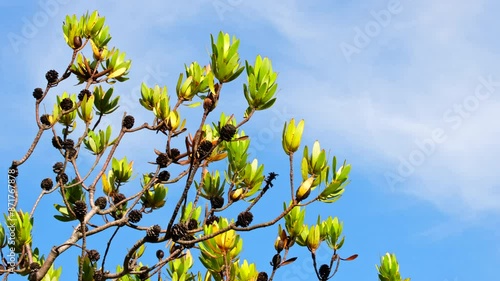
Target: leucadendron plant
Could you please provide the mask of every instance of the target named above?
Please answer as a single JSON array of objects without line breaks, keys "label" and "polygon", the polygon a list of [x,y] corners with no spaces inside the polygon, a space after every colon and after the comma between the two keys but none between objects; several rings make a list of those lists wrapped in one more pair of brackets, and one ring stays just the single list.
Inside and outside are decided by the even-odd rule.
[{"label": "leucadendron plant", "polygon": [[[307,248],[312,260],[311,272],[321,281],[334,277],[342,262],[356,260],[357,254],[347,253],[358,246],[347,245],[343,222],[337,217],[318,218],[314,224],[307,225],[306,210],[312,204],[332,204],[341,198],[350,180],[351,165],[327,154],[318,141],[308,146],[301,145],[306,121],[292,119],[283,126],[282,145],[289,172],[286,176],[289,186],[272,189],[278,175],[248,153],[252,135],[245,134],[243,127],[251,124],[253,115],[272,107],[277,99],[278,77],[269,58],[258,56],[252,62],[240,60],[238,38],[222,32],[210,37],[209,65],[192,62],[184,66],[172,96],[165,85],[141,85],[138,112],[122,112],[121,123],[100,122],[120,110],[120,96],[114,91],[113,84],[126,81],[132,65],[125,52],[111,45],[110,29],[102,16],[96,11],[82,16],[67,16],[62,27],[65,42],[72,51],[67,68],[61,71],[49,70],[46,74],[46,86],[34,89],[36,125],[38,130],[32,144],[22,158],[13,161],[9,169],[9,208],[4,215],[5,225],[0,227],[1,274],[6,281],[12,275],[23,275],[29,280],[59,280],[63,269],[60,259],[64,255],[66,271],[70,249],[77,249],[76,271],[67,274],[81,280],[143,280],[206,281],[215,280],[268,281],[300,257],[293,256],[297,247]],[[49,164],[54,172],[40,177],[41,191],[30,212],[23,212],[17,207],[20,201],[25,201],[20,190],[33,187],[16,182],[18,178],[40,176],[36,174],[20,174],[19,167],[36,156],[33,152],[47,137],[53,147],[44,147],[41,162],[54,158],[45,156],[50,153],[59,160]],[[278,234],[275,240],[261,241],[262,247],[273,247],[277,252],[263,263],[247,255],[242,232],[258,233],[259,228],[276,227]],[[164,144],[154,148],[147,135],[140,152],[148,157],[150,163],[142,163],[131,155],[118,155],[117,148],[128,140],[129,135],[153,131]],[[36,231],[38,218],[52,213],[54,223],[69,230],[67,240],[59,241],[45,237],[42,241],[54,247],[42,254]],[[217,107],[225,101],[224,85],[237,82],[240,76],[245,76],[241,94],[243,111],[223,112]],[[386,254],[377,268],[380,281],[402,281],[395,255]],[[276,204],[283,204],[283,211],[274,214],[273,219],[266,221],[253,211],[265,196],[276,196]],[[329,263],[318,265],[316,257],[322,243],[326,243],[331,258]],[[52,113],[40,113],[49,95],[55,95]],[[107,256],[118,247],[126,252],[119,260]],[[118,232],[127,232],[127,239],[116,245],[114,238]],[[54,209],[44,210],[37,208],[42,200],[50,201]],[[138,125],[132,114],[140,114],[149,121]],[[297,178],[293,176],[296,164],[301,168]],[[64,80],[71,80],[67,87],[60,89]],[[111,237],[104,243],[96,243],[103,237]],[[186,118],[193,119],[188,128]]]}]

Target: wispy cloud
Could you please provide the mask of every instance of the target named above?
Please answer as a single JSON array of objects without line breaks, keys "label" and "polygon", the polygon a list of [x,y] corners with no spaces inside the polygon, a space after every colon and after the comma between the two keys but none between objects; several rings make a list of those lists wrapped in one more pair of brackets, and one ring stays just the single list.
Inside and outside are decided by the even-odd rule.
[{"label": "wispy cloud", "polygon": [[[357,150],[363,153],[349,152],[365,165],[378,166],[381,188],[389,188],[383,171],[396,173],[401,160],[410,157],[412,152],[419,149],[418,143],[432,137],[434,129],[441,129],[447,140],[436,144],[431,154],[425,155],[423,161],[393,190],[407,193],[431,202],[446,212],[470,211],[475,212],[496,211],[500,209],[500,195],[498,191],[495,156],[500,150],[495,144],[500,128],[494,120],[498,120],[500,87],[494,86],[488,98],[472,105],[479,78],[500,81],[500,73],[493,62],[498,60],[498,54],[484,48],[469,37],[480,31],[475,19],[489,13],[484,7],[487,1],[438,2],[426,1],[420,2],[400,1],[405,10],[393,18],[394,25],[389,26],[362,51],[362,60],[353,59],[350,63],[343,61],[337,46],[348,37],[335,37],[347,34],[333,25],[315,25],[314,19],[304,17],[300,11],[307,8],[305,3],[294,1],[286,4],[289,9],[282,13],[274,14],[256,8],[254,14],[269,22],[286,38],[295,44],[295,60],[322,72],[305,68],[301,71],[281,73],[288,103],[294,113],[308,120],[308,124],[323,132],[321,138],[344,150]],[[378,0],[366,12],[366,19],[352,22],[352,27],[361,26],[372,18],[370,10],[379,11],[389,4]],[[457,106],[464,106],[465,116],[458,111]],[[307,39],[314,38],[314,45]]]},{"label": "wispy cloud", "polygon": [[[466,1],[416,2],[400,0],[401,11],[391,16],[391,21],[356,56],[347,62],[339,46],[343,42],[352,42],[356,27],[363,28],[375,19],[373,15],[388,8],[393,1],[376,1],[364,7],[360,17],[347,18],[339,11],[321,8],[321,3],[312,7],[300,1],[266,3],[269,9],[262,9],[263,1],[243,2],[232,6],[232,13],[240,14],[248,26],[261,20],[272,27],[262,26],[289,43],[285,50],[275,46],[280,52],[275,60],[282,64],[296,65],[300,67],[280,68],[280,95],[288,97],[279,103],[299,118],[305,118],[312,130],[321,131],[325,146],[331,146],[346,156],[351,156],[364,167],[373,167],[379,176],[380,187],[409,193],[428,201],[449,212],[463,208],[479,212],[500,209],[500,194],[496,192],[495,157],[499,151],[492,140],[498,137],[500,128],[492,121],[498,118],[499,99],[496,90],[465,117],[455,111],[455,105],[463,104],[474,93],[479,77],[500,80],[500,74],[494,63],[498,58],[498,54],[471,39],[481,31],[474,20],[491,12],[485,6],[492,5],[486,1]],[[192,44],[182,44],[183,48],[178,48],[179,41],[188,40],[178,36],[175,42],[161,38],[149,43],[147,37],[180,22],[199,19],[205,8],[213,8],[213,1],[200,1],[195,5],[169,3],[168,8],[160,0],[149,4],[147,12],[137,9],[133,18],[124,21],[119,18],[132,8],[128,5],[103,4],[98,9],[112,21],[119,21],[120,28],[111,29],[116,44],[129,40],[131,33],[138,42],[128,44],[126,52],[135,60],[131,78],[136,83],[135,87],[117,88],[124,98],[138,98],[138,87],[148,69],[161,74],[159,79],[149,75],[150,84],[174,85],[178,70],[192,53],[204,55],[205,47],[195,49]],[[431,137],[435,129],[443,129],[447,140],[434,146],[433,152],[394,188],[387,183],[384,173],[391,172],[396,174],[402,159],[409,159],[420,143]],[[68,51],[61,43],[62,38],[52,32],[61,21],[52,19],[39,32],[40,39],[37,45],[44,45],[53,52],[63,54]],[[39,64],[62,67],[67,63],[63,56],[45,56],[38,47],[29,44],[23,52],[22,63],[43,59]],[[32,84],[42,83],[46,69],[30,68],[30,75],[35,80]],[[62,14],[93,9],[83,5],[60,6]],[[460,115],[462,123],[457,130],[449,119]],[[150,21],[146,27],[138,23],[146,19]],[[302,12],[315,10],[315,16]],[[450,199],[460,204],[449,204]],[[3,56],[9,55],[4,48]]]}]

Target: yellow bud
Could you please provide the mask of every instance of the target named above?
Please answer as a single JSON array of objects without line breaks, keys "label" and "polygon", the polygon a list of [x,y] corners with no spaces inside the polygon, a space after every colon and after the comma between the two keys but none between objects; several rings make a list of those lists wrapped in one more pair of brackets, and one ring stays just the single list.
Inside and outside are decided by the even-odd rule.
[{"label": "yellow bud", "polygon": [[282,251],[283,250],[285,245],[285,241],[282,240],[280,236],[279,235],[275,241],[274,246],[278,253]]},{"label": "yellow bud", "polygon": [[292,118],[289,124],[285,123],[283,130],[282,139],[282,145],[284,150],[286,154],[291,154],[297,151],[300,145],[301,140],[304,127],[304,120],[299,121],[296,127],[295,124],[295,120]]},{"label": "yellow bud", "polygon": [[310,230],[308,234],[306,244],[307,244],[307,248],[313,253],[315,253],[316,249],[318,249],[320,244],[320,231],[319,226],[312,225]]},{"label": "yellow bud", "polygon": [[174,131],[179,127],[180,123],[180,116],[178,112],[179,111],[171,111],[169,114],[167,121],[167,128],[168,126],[169,130]]},{"label": "yellow bud", "polygon": [[305,199],[309,196],[311,189],[311,187],[315,179],[315,177],[313,176],[311,176],[303,182],[296,192],[296,198],[297,202],[299,202]]},{"label": "yellow bud", "polygon": [[236,201],[240,200],[243,196],[243,188],[237,188],[239,189],[232,190],[230,193],[230,198],[232,201]]}]

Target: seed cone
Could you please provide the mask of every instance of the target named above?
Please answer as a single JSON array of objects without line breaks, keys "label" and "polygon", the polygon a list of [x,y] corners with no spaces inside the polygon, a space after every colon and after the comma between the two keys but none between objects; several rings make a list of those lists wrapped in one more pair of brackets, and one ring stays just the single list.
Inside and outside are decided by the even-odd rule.
[{"label": "seed cone", "polygon": [[201,159],[205,158],[209,153],[212,148],[212,142],[206,140],[202,142],[201,142],[197,150],[198,158]]},{"label": "seed cone", "polygon": [[46,179],[42,180],[41,184],[41,188],[48,191],[53,188],[53,182],[51,178],[44,178]]},{"label": "seed cone", "polygon": [[79,200],[74,203],[74,210],[76,218],[80,221],[83,221],[85,216],[87,212],[87,206],[85,202],[81,200]]},{"label": "seed cone", "polygon": [[63,146],[65,149],[69,149],[74,148],[74,141],[71,139],[66,139],[66,141],[64,141]]},{"label": "seed cone", "polygon": [[185,225],[183,224],[176,224],[172,226],[171,232],[171,236],[173,241],[177,241],[178,240],[186,235],[187,229]]},{"label": "seed cone", "polygon": [[70,110],[73,106],[73,101],[69,98],[64,98],[60,103],[60,105],[61,109],[65,111]]},{"label": "seed cone", "polygon": [[170,173],[167,171],[163,171],[158,174],[158,180],[162,182],[164,182],[168,181],[170,177]]},{"label": "seed cone", "polygon": [[215,209],[221,208],[224,204],[224,198],[221,196],[215,196],[217,197],[213,197],[210,199],[211,207]]},{"label": "seed cone", "polygon": [[188,230],[192,230],[197,228],[198,226],[198,222],[197,220],[192,218],[192,219],[189,220],[187,227]]},{"label": "seed cone", "polygon": [[66,173],[61,173],[56,176],[56,180],[57,182],[61,182],[63,185],[67,183],[69,179]]},{"label": "seed cone", "polygon": [[88,99],[92,94],[89,90],[85,89],[84,89],[82,90],[81,90],[78,96],[78,98],[81,102],[83,100],[86,95]]},{"label": "seed cone", "polygon": [[32,262],[29,267],[30,267],[30,271],[31,273],[36,272],[41,268],[40,264],[36,263],[37,262]]},{"label": "seed cone", "polygon": [[142,266],[141,268],[140,266],[140,271],[145,271],[141,273],[138,276],[140,280],[146,280],[148,276],[149,273],[148,268],[147,266]]},{"label": "seed cone", "polygon": [[158,238],[161,230],[161,227],[158,225],[152,225],[146,232],[146,236],[150,238]]},{"label": "seed cone", "polygon": [[320,266],[319,270],[319,274],[322,279],[327,279],[330,274],[331,270],[329,266],[330,265],[324,264]]},{"label": "seed cone", "polygon": [[40,117],[40,121],[43,125],[50,126],[51,124],[49,120],[49,115],[47,114],[45,114]]},{"label": "seed cone", "polygon": [[126,199],[126,196],[125,195],[121,193],[118,193],[113,196],[113,204],[117,205],[120,202]]},{"label": "seed cone", "polygon": [[123,120],[122,125],[127,129],[131,129],[133,127],[134,123],[135,120],[133,116],[129,115],[127,115]]},{"label": "seed cone", "polygon": [[134,223],[138,223],[142,218],[142,214],[140,210],[131,210],[128,216],[130,222]]},{"label": "seed cone", "polygon": [[88,256],[90,260],[90,261],[95,262],[99,260],[100,259],[100,255],[98,251],[93,249],[88,252]]},{"label": "seed cone", "polygon": [[43,90],[40,88],[35,88],[33,92],[33,97],[38,100],[38,99],[42,98],[43,94]]},{"label": "seed cone", "polygon": [[214,223],[215,222],[219,222],[219,217],[214,215],[210,215],[212,216],[209,216],[206,222],[206,225],[210,225]]},{"label": "seed cone", "polygon": [[102,271],[103,270],[97,270],[99,271],[95,271],[93,276],[93,280],[96,281],[100,281],[104,280],[104,275]]},{"label": "seed cone", "polygon": [[159,168],[164,168],[168,165],[169,159],[169,158],[166,153],[161,153],[163,154],[158,155],[156,159],[156,163],[161,167]]},{"label": "seed cone", "polygon": [[66,155],[68,159],[72,159],[76,157],[77,155],[77,150],[73,148],[70,148],[66,150]]},{"label": "seed cone", "polygon": [[99,207],[101,210],[106,208],[107,202],[106,198],[101,196],[102,197],[98,197],[95,201],[95,205]]},{"label": "seed cone", "polygon": [[172,159],[174,159],[180,155],[180,151],[178,149],[174,148],[170,149],[170,152],[169,157]]},{"label": "seed cone", "polygon": [[251,223],[253,219],[253,215],[251,212],[247,211],[246,211],[239,214],[236,222],[236,226],[247,227]]},{"label": "seed cone", "polygon": [[52,145],[57,149],[61,149],[63,146],[63,141],[58,135],[57,137],[53,137],[52,140]]},{"label": "seed cone", "polygon": [[224,141],[230,141],[236,132],[236,128],[234,125],[230,124],[227,124],[223,126],[220,131],[220,138]]},{"label": "seed cone", "polygon": [[268,281],[268,276],[266,272],[259,272],[257,279],[257,281]]},{"label": "seed cone", "polygon": [[64,166],[65,165],[61,162],[56,162],[53,166],[53,172],[57,174],[61,173]]},{"label": "seed cone", "polygon": [[53,83],[57,82],[58,78],[58,72],[54,70],[49,70],[46,74],[45,76],[49,84],[53,84]]}]

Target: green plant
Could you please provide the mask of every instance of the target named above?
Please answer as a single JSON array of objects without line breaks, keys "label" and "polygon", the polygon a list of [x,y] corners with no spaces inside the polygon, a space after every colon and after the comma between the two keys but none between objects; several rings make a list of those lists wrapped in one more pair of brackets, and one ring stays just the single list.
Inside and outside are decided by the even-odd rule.
[{"label": "green plant", "polygon": [[[141,85],[141,98],[137,101],[150,115],[151,122],[137,125],[133,116],[124,113],[120,124],[103,128],[100,122],[119,108],[120,97],[116,96],[111,85],[126,81],[132,64],[124,52],[108,45],[111,39],[105,18],[95,12],[81,16],[67,16],[63,26],[64,40],[73,51],[68,68],[60,76],[56,70],[48,70],[46,89],[34,89],[35,109],[38,132],[25,156],[12,162],[9,172],[10,192],[15,200],[5,216],[8,231],[0,226],[0,244],[2,251],[11,251],[19,262],[2,266],[0,274],[25,274],[29,280],[58,280],[62,268],[54,269],[58,257],[70,248],[79,248],[77,280],[149,280],[155,277],[161,281],[162,269],[173,280],[272,280],[276,272],[298,259],[291,256],[293,247],[306,247],[311,253],[313,268],[318,280],[327,280],[334,276],[341,262],[355,260],[357,255],[341,256],[340,251],[344,245],[343,224],[337,217],[320,218],[311,226],[305,224],[305,209],[312,204],[332,204],[341,197],[349,181],[351,165],[344,161],[339,165],[335,156],[328,160],[326,151],[316,141],[311,148],[305,146],[299,159],[301,180],[297,183],[294,173],[295,157],[300,148],[305,122],[292,120],[283,126],[282,147],[289,160],[289,187],[282,196],[288,196],[283,204],[283,211],[268,221],[255,223],[252,211],[272,187],[278,175],[256,159],[250,159],[248,152],[250,139],[242,129],[257,112],[271,108],[276,101],[277,77],[270,59],[257,56],[253,64],[240,61],[238,39],[222,32],[211,38],[211,63],[203,67],[194,61],[180,74],[176,87],[176,96],[171,96],[166,87]],[[42,191],[30,214],[16,210],[19,199],[17,180],[20,166],[30,159],[41,138],[48,134],[61,161],[53,165],[55,176],[42,179]],[[67,240],[57,245],[44,257],[34,245],[32,229],[36,217],[44,214],[36,211],[39,202],[55,190],[60,196],[55,204],[55,219],[74,228]],[[246,259],[242,259],[244,244],[240,233],[277,225],[278,235],[274,245],[277,254],[269,258],[271,265],[269,273]],[[134,161],[115,157],[116,148],[131,135],[150,130],[157,132],[165,139],[164,147],[149,148],[153,165],[138,171]],[[247,104],[246,111],[228,114],[218,111],[217,123],[207,121],[216,113],[219,103],[225,101],[222,92],[225,84],[232,83],[246,70],[246,80],[242,88]],[[134,229],[143,235],[127,247],[128,251],[118,265],[107,266],[106,257],[116,233],[123,229]],[[40,106],[61,82],[74,77],[80,90],[78,94],[64,93],[57,97],[51,114],[40,114]],[[401,280],[395,257],[387,255],[378,269],[380,280]],[[164,244],[170,251],[156,250],[157,263],[147,265],[140,260],[147,252],[146,245]],[[113,232],[105,249],[89,249],[89,242],[100,232]],[[326,243],[331,251],[331,263],[317,266],[316,252],[322,243]],[[198,110],[201,115],[195,128],[187,128],[185,118],[188,110]],[[204,272],[192,272],[194,261],[192,248],[196,250]],[[154,225],[141,225],[142,217],[155,215],[159,217]],[[167,191],[173,187],[181,190],[179,198],[167,198]],[[85,152],[95,161],[90,165],[83,165],[80,158]],[[162,212],[168,205],[171,209],[166,221]],[[214,163],[225,161],[226,168],[222,169]],[[180,167],[181,172],[171,175],[174,167]]]}]

